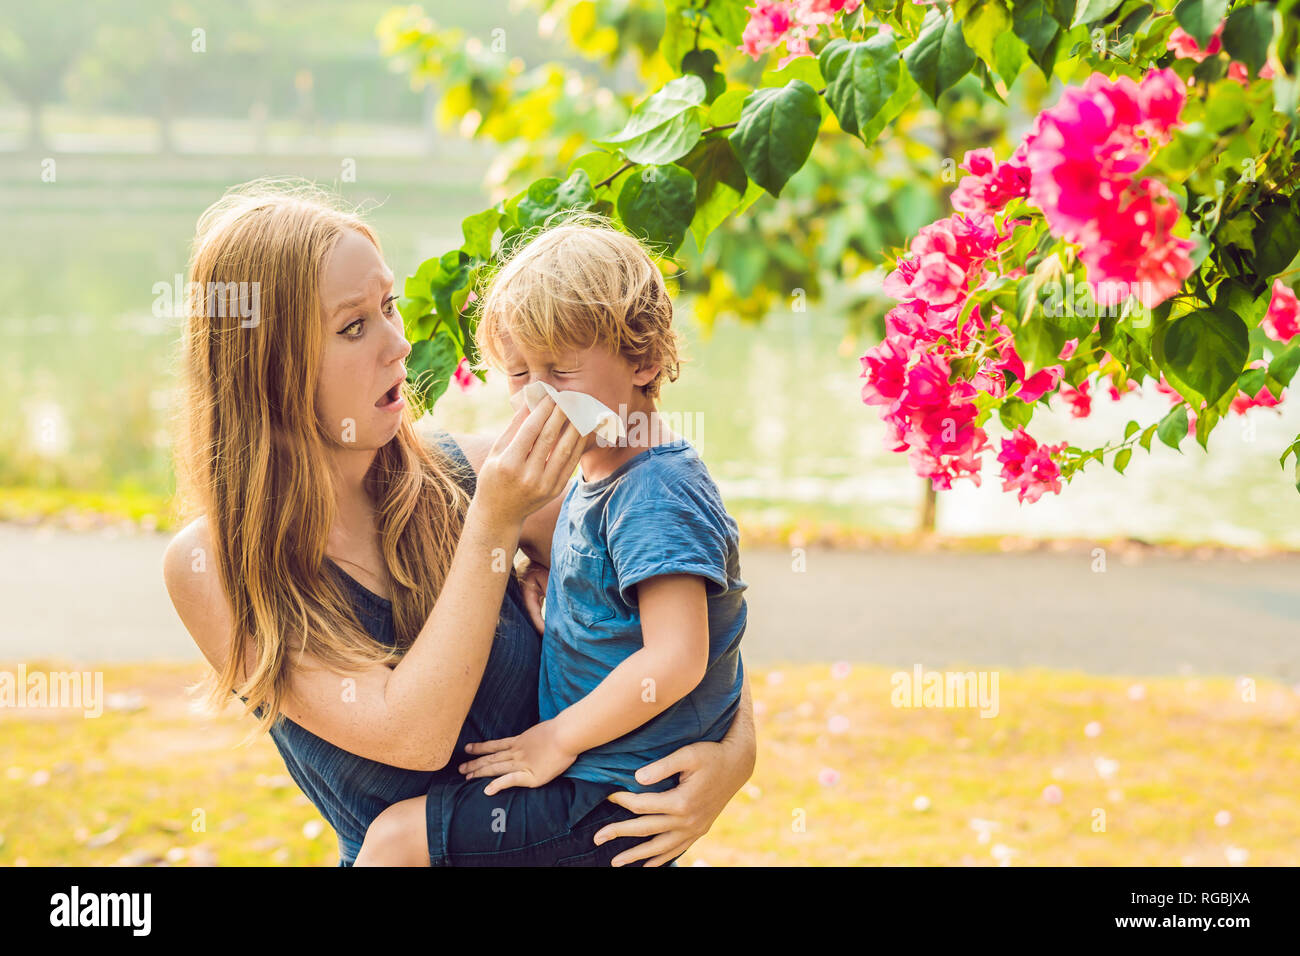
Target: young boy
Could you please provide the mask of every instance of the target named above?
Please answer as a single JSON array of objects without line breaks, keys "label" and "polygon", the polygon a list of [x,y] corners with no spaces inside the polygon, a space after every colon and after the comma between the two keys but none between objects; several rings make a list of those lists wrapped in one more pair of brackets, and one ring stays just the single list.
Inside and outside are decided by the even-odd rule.
[{"label": "young boy", "polygon": [[506,260],[485,295],[477,336],[487,362],[507,373],[512,396],[534,381],[590,395],[620,415],[627,437],[613,446],[589,433],[578,476],[563,501],[552,542],[539,682],[539,723],[515,737],[466,745],[475,758],[458,765],[467,782],[431,786],[424,818],[391,807],[371,824],[358,864],[414,862],[415,847],[436,865],[607,864],[618,848],[595,847],[590,838],[611,819],[610,793],[669,789],[677,784],[672,776],[651,787],[637,782],[635,771],[697,740],[722,740],[739,706],[743,676],[738,646],[747,622],[736,527],[692,443],[668,430],[656,409],[660,383],[677,379],[677,336],[671,326],[672,308],[662,276],[636,239],[603,225],[571,224],[549,229]]}]

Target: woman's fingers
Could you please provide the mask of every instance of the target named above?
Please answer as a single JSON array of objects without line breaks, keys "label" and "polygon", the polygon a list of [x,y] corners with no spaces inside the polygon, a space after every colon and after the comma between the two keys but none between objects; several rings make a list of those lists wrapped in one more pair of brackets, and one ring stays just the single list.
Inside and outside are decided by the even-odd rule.
[{"label": "woman's fingers", "polygon": [[569,423],[567,416],[558,405],[553,405],[551,411],[531,449],[527,453],[524,472],[526,480],[530,486],[537,486],[543,482],[547,467],[547,463]]},{"label": "woman's fingers", "polygon": [[494,455],[508,447],[523,424],[532,414],[526,403],[522,403],[505,429],[495,440],[489,454]]},{"label": "woman's fingers", "polygon": [[611,861],[611,866],[618,867],[640,860],[647,860],[664,854],[669,860],[689,848],[692,842],[676,835],[676,831],[670,831],[643,842],[619,854]]},{"label": "woman's fingers", "polygon": [[664,813],[673,814],[676,808],[676,798],[668,795],[671,791],[662,793],[652,792],[635,793],[626,791],[620,791],[609,795],[606,799],[638,814]]},{"label": "woman's fingers", "polygon": [[568,422],[560,439],[548,460],[544,476],[544,480],[549,488],[554,490],[552,497],[558,494],[568,483],[585,449],[585,438],[572,422]]},{"label": "woman's fingers", "polygon": [[[530,452],[538,441],[543,430],[558,407],[548,394],[532,410],[527,413],[522,422],[516,426],[513,418],[511,425],[498,441],[502,442],[500,457],[522,471],[528,460]],[[528,407],[524,404],[516,414],[516,419]]]},{"label": "woman's fingers", "polygon": [[593,838],[593,842],[598,845],[620,837],[650,837],[666,832],[675,825],[676,820],[668,815],[642,815],[607,825],[598,831]]}]

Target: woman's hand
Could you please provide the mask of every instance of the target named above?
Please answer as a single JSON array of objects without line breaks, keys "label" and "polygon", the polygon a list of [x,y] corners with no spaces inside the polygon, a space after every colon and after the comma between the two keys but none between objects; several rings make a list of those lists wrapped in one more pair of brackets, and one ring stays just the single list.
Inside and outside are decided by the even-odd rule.
[{"label": "woman's hand", "polygon": [[578,430],[550,397],[546,396],[531,412],[522,404],[506,430],[494,443],[478,473],[474,503],[480,503],[498,520],[522,523],[524,518],[552,500],[563,490],[577,466],[585,444]]},{"label": "woman's hand", "polygon": [[637,793],[622,791],[610,795],[607,799],[641,815],[635,818],[610,824],[596,833],[594,840],[598,845],[611,839],[634,836],[653,837],[615,856],[611,865],[620,866],[639,860],[647,860],[645,866],[659,866],[679,856],[708,831],[725,806],[748,778],[752,768],[744,769],[733,746],[725,741],[719,743],[702,741],[690,744],[657,761],[639,769],[635,777],[640,784],[649,785],[680,773],[678,786],[668,791]]},{"label": "woman's hand", "polygon": [[529,560],[521,573],[521,586],[525,607],[536,630],[543,634],[545,629],[543,610],[543,604],[549,583],[549,567]]}]

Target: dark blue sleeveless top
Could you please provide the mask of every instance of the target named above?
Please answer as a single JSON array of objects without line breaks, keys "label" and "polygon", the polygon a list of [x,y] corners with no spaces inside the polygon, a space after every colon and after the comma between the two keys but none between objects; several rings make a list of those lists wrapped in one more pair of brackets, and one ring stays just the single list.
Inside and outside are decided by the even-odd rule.
[{"label": "dark blue sleeveless top", "polygon": [[[432,784],[463,781],[456,767],[470,756],[464,752],[465,743],[517,735],[538,722],[538,681],[541,637],[528,616],[519,585],[512,574],[501,607],[499,620],[485,671],[457,741],[455,753],[445,768],[434,772],[403,769],[360,757],[323,740],[281,714],[270,732],[292,778],[338,834],[340,865],[352,865],[371,821],[391,803],[426,793]],[[368,590],[328,558],[326,565],[347,588],[361,624],[377,642],[391,646],[395,643],[391,603]],[[456,441],[444,433],[436,441],[458,467],[457,477],[472,496],[475,484],[474,472]]]}]

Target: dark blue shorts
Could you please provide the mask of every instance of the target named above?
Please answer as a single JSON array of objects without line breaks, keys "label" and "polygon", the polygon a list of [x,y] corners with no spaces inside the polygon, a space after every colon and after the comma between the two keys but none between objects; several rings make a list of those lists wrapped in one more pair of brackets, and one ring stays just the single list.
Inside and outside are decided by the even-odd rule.
[{"label": "dark blue shorts", "polygon": [[[623,788],[561,776],[540,788],[511,788],[487,797],[483,792],[491,778],[481,778],[431,787],[426,800],[426,819],[431,866],[609,866],[614,857],[649,837],[620,837],[596,847],[592,837],[607,824],[632,818],[637,815],[605,798]],[[628,865],[644,866],[644,859]]]}]

